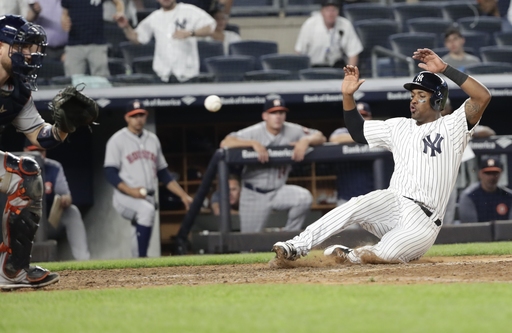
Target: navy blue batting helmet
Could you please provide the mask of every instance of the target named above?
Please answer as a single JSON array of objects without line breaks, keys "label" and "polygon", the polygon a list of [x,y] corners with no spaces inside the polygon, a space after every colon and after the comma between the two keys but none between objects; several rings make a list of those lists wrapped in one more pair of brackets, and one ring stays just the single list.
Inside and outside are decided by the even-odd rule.
[{"label": "navy blue batting helmet", "polygon": [[432,93],[430,100],[430,104],[433,109],[437,111],[441,111],[443,110],[447,100],[449,91],[448,86],[446,82],[443,78],[436,74],[428,71],[423,71],[414,76],[413,82],[404,84],[404,88],[410,91],[414,89],[426,90]]},{"label": "navy blue batting helmet", "polygon": [[[42,67],[43,60],[45,55],[45,51],[47,44],[47,38],[44,29],[40,26],[27,21],[22,16],[15,15],[0,16],[0,41],[10,45],[10,50],[9,52],[12,63],[12,73],[18,75],[23,83],[28,89],[37,90],[36,82],[38,70]],[[31,46],[30,54],[22,52],[27,46]],[[38,46],[34,49],[32,45]]]}]

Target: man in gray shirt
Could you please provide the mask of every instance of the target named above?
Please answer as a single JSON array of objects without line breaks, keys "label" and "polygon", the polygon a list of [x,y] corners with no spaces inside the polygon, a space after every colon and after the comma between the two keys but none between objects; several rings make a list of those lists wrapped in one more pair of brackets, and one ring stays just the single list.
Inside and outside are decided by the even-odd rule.
[{"label": "man in gray shirt", "polygon": [[311,146],[323,144],[326,140],[325,136],[320,132],[294,123],[285,122],[288,110],[282,98],[273,98],[266,101],[262,115],[263,121],[238,131],[230,133],[220,144],[220,148],[253,148],[258,155],[259,165],[246,165],[242,172],[242,186],[239,210],[241,222],[241,232],[259,232],[263,231],[267,218],[272,210],[289,210],[287,223],[283,230],[290,231],[300,230],[312,203],[312,194],[306,189],[296,185],[285,185],[292,165],[268,165],[269,159],[269,147],[290,145],[294,146],[291,160],[298,162],[303,160],[307,149]]},{"label": "man in gray shirt", "polygon": [[481,62],[479,58],[473,55],[469,54],[464,51],[465,38],[458,29],[454,28],[449,28],[445,33],[445,38],[444,42],[445,46],[449,51],[449,53],[442,57],[445,62],[455,68],[461,71],[464,71],[466,66],[469,65],[479,63]]}]

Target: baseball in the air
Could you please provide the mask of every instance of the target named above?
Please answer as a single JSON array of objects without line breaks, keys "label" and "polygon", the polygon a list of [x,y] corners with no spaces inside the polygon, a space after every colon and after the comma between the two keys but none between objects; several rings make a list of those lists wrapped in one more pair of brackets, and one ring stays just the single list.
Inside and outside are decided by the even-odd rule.
[{"label": "baseball in the air", "polygon": [[142,196],[146,196],[147,194],[147,190],[144,188],[140,188],[140,189],[139,191]]},{"label": "baseball in the air", "polygon": [[207,110],[211,112],[215,112],[219,111],[222,106],[222,103],[218,95],[211,95],[207,97],[204,102],[204,105]]}]

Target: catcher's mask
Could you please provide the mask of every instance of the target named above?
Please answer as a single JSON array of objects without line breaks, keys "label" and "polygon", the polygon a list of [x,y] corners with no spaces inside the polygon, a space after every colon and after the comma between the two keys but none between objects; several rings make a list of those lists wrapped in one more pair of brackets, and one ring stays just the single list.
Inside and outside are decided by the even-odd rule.
[{"label": "catcher's mask", "polygon": [[18,75],[25,86],[29,89],[34,91],[37,90],[36,80],[38,71],[42,66],[43,61],[47,44],[47,38],[44,29],[40,26],[26,21],[23,17],[16,15],[6,15],[0,17],[0,41],[10,45],[9,53],[12,63],[12,73]]},{"label": "catcher's mask", "polygon": [[432,93],[430,100],[430,104],[433,109],[437,111],[441,111],[443,110],[447,100],[449,91],[448,86],[445,80],[438,75],[434,73],[427,71],[423,71],[414,76],[413,82],[404,84],[404,88],[410,91],[414,89],[426,90]]}]

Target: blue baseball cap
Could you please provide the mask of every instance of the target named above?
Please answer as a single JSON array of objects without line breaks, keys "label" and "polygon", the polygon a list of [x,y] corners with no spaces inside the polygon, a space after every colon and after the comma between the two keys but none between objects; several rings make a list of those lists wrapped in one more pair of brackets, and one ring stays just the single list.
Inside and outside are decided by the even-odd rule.
[{"label": "blue baseball cap", "polygon": [[283,98],[277,97],[278,98],[267,99],[264,105],[263,111],[273,113],[271,112],[283,111],[287,112],[290,110],[285,106],[285,102]]},{"label": "blue baseball cap", "polygon": [[130,118],[131,117],[137,114],[145,114],[149,113],[143,108],[143,104],[137,99],[136,99],[129,102],[126,109],[126,116],[127,114]]},{"label": "blue baseball cap", "polygon": [[496,171],[499,172],[503,171],[503,166],[500,160],[499,156],[491,156],[487,158],[486,158],[481,161],[480,168],[481,171],[488,172]]}]

